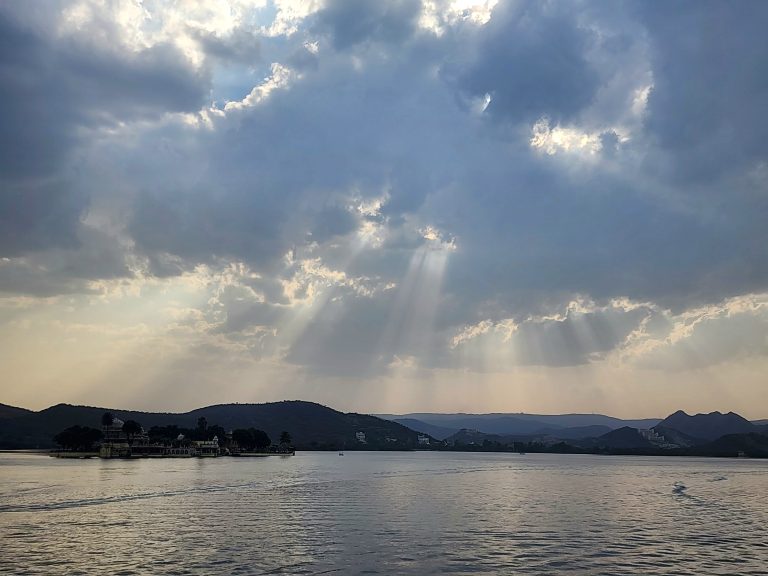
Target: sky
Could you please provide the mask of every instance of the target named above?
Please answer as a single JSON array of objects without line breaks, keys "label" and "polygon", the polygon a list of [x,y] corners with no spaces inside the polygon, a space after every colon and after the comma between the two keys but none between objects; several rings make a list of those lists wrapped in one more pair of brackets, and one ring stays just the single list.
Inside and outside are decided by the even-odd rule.
[{"label": "sky", "polygon": [[652,2],[481,0],[224,0],[216,1],[5,0],[0,12],[0,402],[37,409],[61,402],[125,408],[181,411],[216,403],[305,399],[350,412],[598,412],[627,417],[662,417],[680,408],[690,412],[734,410],[750,418],[768,418],[768,3],[761,0]]}]

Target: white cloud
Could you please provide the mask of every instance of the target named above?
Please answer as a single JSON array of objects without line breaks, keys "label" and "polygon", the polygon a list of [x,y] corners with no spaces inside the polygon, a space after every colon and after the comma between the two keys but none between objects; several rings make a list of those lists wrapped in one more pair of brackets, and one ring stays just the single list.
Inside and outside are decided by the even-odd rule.
[{"label": "white cloud", "polygon": [[588,155],[596,155],[601,149],[600,134],[583,132],[576,128],[556,126],[552,129],[547,118],[542,118],[533,125],[531,132],[530,145],[535,148],[549,155],[553,155],[560,152],[582,153]]},{"label": "white cloud", "polygon": [[663,322],[646,322],[641,324],[623,349],[618,352],[623,361],[650,368],[665,370],[680,370],[702,368],[747,357],[768,355],[768,294],[750,294],[729,299],[720,303],[689,309],[677,314],[666,311],[658,311],[663,317]]},{"label": "white cloud", "polygon": [[262,83],[254,87],[248,95],[243,100],[235,102],[227,102],[224,107],[225,112],[247,108],[259,105],[268,98],[275,90],[285,89],[293,81],[301,77],[290,69],[278,63],[272,63],[270,75],[264,79]]}]

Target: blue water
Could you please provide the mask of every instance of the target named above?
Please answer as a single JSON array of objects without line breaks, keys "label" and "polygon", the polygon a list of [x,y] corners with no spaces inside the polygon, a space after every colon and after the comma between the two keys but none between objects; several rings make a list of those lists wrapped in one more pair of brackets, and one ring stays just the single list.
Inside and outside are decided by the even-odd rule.
[{"label": "blue water", "polygon": [[343,457],[335,453],[300,453],[293,457],[154,460],[60,460],[37,455],[0,454],[0,573],[25,574],[508,574],[768,574],[768,461],[747,460],[497,454],[347,452]]}]

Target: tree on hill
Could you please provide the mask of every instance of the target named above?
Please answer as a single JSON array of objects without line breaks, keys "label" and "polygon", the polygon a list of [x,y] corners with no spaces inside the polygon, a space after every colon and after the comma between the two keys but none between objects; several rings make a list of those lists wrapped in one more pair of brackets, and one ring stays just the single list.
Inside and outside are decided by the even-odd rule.
[{"label": "tree on hill", "polygon": [[226,438],[226,430],[222,427],[218,425],[212,425],[207,428],[205,435],[205,439],[210,440],[217,436],[220,444],[224,442]]},{"label": "tree on hill", "polygon": [[108,426],[112,425],[114,421],[114,417],[112,413],[110,412],[106,412],[102,415],[101,420],[101,425],[104,426]]},{"label": "tree on hill", "polygon": [[252,448],[254,444],[253,436],[250,430],[246,429],[235,429],[232,433],[232,437],[233,441],[237,443],[238,447],[242,450],[248,450]]},{"label": "tree on hill", "polygon": [[102,431],[97,429],[76,425],[68,428],[59,433],[54,437],[54,441],[65,449],[72,450],[80,450],[87,451],[93,448],[94,444],[103,438]]},{"label": "tree on hill", "polygon": [[142,427],[137,421],[133,420],[128,420],[123,423],[122,430],[126,435],[129,444],[132,444],[133,438],[138,434],[142,433]]},{"label": "tree on hill", "polygon": [[233,440],[237,443],[241,450],[247,451],[255,449],[265,449],[271,445],[271,440],[266,432],[252,428],[247,429],[237,429],[233,431],[232,436]]},{"label": "tree on hill", "polygon": [[197,419],[197,424],[195,428],[191,432],[191,437],[196,440],[209,440],[208,431],[209,425],[206,417],[202,416]]},{"label": "tree on hill", "polygon": [[174,441],[178,438],[179,434],[187,435],[189,431],[182,429],[175,425],[170,425],[168,426],[155,426],[151,427],[148,433],[149,437],[154,441]]},{"label": "tree on hill", "polygon": [[253,430],[254,446],[258,449],[265,449],[271,445],[271,440],[267,433],[261,430]]}]

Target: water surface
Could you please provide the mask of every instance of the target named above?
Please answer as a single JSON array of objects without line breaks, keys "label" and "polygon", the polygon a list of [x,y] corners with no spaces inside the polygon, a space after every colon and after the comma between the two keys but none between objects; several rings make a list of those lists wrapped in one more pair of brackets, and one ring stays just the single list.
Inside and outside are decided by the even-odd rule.
[{"label": "water surface", "polygon": [[568,572],[578,574],[768,574],[768,461],[747,460],[499,454],[347,452],[343,457],[333,453],[299,453],[295,457],[142,460],[60,460],[37,455],[0,454],[0,573],[27,574],[495,574]]}]

